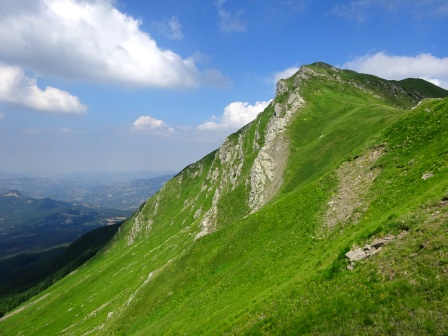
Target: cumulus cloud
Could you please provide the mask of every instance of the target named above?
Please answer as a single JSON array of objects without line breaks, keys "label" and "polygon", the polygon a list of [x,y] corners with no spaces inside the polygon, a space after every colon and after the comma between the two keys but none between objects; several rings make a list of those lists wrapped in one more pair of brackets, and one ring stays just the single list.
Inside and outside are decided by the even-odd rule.
[{"label": "cumulus cloud", "polygon": [[[133,86],[146,86],[168,88],[189,88],[204,85],[220,85],[227,80],[222,74],[213,78],[214,82],[210,82],[197,67],[192,58],[183,58],[171,50],[160,48],[151,36],[140,30],[141,21],[121,12],[113,6],[114,0],[36,0],[32,1],[18,0],[1,0],[0,7],[0,59],[9,64],[19,64],[44,75],[87,81],[105,82]],[[176,20],[172,20],[171,25],[173,36],[179,38],[181,33],[180,26]]]},{"label": "cumulus cloud", "polygon": [[248,104],[250,103],[237,101],[230,104],[226,106],[222,115],[219,119],[214,115],[211,119],[213,120],[203,123],[196,128],[200,131],[223,131],[232,132],[237,130],[255,119],[257,115],[261,112],[268,106],[270,102],[263,101],[257,102],[253,105]]},{"label": "cumulus cloud", "polygon": [[149,116],[141,116],[136,120],[134,121],[132,129],[135,131],[141,131],[156,134],[165,134],[165,135],[173,133],[174,129],[170,127],[167,123],[162,120],[156,119],[148,115]]},{"label": "cumulus cloud", "polygon": [[215,2],[220,20],[220,27],[221,31],[226,32],[242,32],[246,31],[247,27],[247,23],[241,19],[244,12],[243,10],[229,11],[223,8],[223,6],[226,0],[218,0]]},{"label": "cumulus cloud", "polygon": [[174,15],[171,19],[166,22],[162,22],[157,24],[157,25],[163,34],[168,38],[172,40],[178,40],[178,41],[183,39],[182,25],[179,22],[178,18]]},{"label": "cumulus cloud", "polygon": [[41,90],[37,85],[37,80],[26,75],[23,69],[17,66],[9,66],[0,64],[0,102],[4,102],[21,106],[38,111],[71,114],[83,114],[87,112],[88,107],[80,102],[79,98],[72,95],[65,91],[49,86],[47,86],[45,90]]},{"label": "cumulus cloud", "polygon": [[424,79],[444,88],[448,89],[448,57],[442,58],[438,58],[430,54],[425,53],[414,56],[401,56],[389,55],[383,52],[379,52],[374,54],[362,56],[355,59],[344,64],[342,67],[364,73],[372,74],[383,78],[396,80],[408,78],[419,78]]},{"label": "cumulus cloud", "polygon": [[274,84],[275,84],[281,79],[285,79],[290,77],[296,73],[300,68],[301,67],[294,67],[296,66],[285,69],[282,71],[274,73],[273,78]]}]

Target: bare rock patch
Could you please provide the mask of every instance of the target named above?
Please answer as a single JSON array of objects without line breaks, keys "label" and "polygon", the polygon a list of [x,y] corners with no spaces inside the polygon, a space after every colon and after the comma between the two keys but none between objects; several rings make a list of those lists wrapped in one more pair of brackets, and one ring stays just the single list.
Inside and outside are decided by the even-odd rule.
[{"label": "bare rock patch", "polygon": [[337,175],[339,182],[339,186],[335,194],[327,204],[328,208],[324,217],[326,228],[332,228],[339,224],[344,224],[350,221],[357,221],[368,206],[368,201],[364,198],[380,171],[379,168],[370,168],[384,152],[384,147],[378,147],[372,149],[365,154],[351,161],[345,161],[337,171]]}]

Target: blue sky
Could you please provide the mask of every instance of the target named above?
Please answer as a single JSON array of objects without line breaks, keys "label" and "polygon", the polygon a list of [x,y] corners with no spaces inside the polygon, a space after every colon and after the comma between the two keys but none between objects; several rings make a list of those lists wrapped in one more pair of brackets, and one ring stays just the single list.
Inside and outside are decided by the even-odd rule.
[{"label": "blue sky", "polygon": [[448,2],[444,0],[363,0],[341,1],[281,0],[168,0],[164,1],[108,0],[0,0],[0,172],[15,172],[35,174],[100,171],[126,171],[143,170],[176,171],[199,159],[219,146],[225,137],[253,119],[273,99],[276,80],[293,74],[301,65],[321,61],[337,66],[392,79],[420,77],[448,89]]}]

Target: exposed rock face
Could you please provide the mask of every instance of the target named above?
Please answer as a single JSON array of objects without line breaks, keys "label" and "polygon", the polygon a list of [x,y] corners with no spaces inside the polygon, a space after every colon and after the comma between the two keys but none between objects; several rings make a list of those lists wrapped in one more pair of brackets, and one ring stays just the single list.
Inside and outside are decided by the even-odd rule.
[{"label": "exposed rock face", "polygon": [[[291,117],[298,111],[300,107],[304,106],[305,102],[299,93],[299,88],[289,94],[286,104],[275,103],[274,108],[275,114],[270,120],[265,131],[265,142],[258,154],[255,160],[250,173],[250,185],[251,189],[248,202],[251,212],[255,212],[273,197],[279,189],[282,183],[282,175],[287,162],[289,151],[289,145],[284,133],[291,120]],[[282,79],[277,85],[277,94],[282,94],[288,91],[286,84]]]},{"label": "exposed rock face", "polygon": [[207,211],[200,222],[201,230],[195,237],[195,239],[197,239],[210,233],[214,231],[216,224],[216,220],[218,213],[218,207],[217,207],[219,199],[221,195],[221,189],[219,186],[215,191],[215,193],[212,200],[212,204],[211,208]]},{"label": "exposed rock face", "polygon": [[[207,190],[214,190],[211,207],[205,212],[199,224],[201,228],[200,232],[194,237],[197,239],[214,231],[216,227],[216,222],[218,215],[218,203],[221,197],[223,190],[228,189],[233,190],[240,176],[244,162],[243,142],[244,140],[245,133],[244,131],[239,134],[238,140],[236,144],[231,141],[228,137],[215,155],[215,159],[207,176],[206,185],[210,185]],[[205,184],[202,189],[206,189]],[[202,214],[202,209],[200,211]]]},{"label": "exposed rock face", "polygon": [[277,82],[276,87],[276,96],[278,96],[288,91],[288,87],[286,81],[283,79],[281,79]]},{"label": "exposed rock face", "polygon": [[143,214],[140,212],[134,216],[134,224],[128,237],[128,245],[132,245],[134,243],[135,239],[138,234],[142,229],[144,227],[144,223]]}]

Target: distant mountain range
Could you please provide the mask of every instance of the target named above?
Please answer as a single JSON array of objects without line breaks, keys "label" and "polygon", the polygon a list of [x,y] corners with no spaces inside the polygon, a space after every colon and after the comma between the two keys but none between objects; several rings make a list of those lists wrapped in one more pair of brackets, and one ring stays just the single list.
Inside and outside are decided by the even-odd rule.
[{"label": "distant mountain range", "polygon": [[0,195],[0,259],[25,252],[40,252],[57,246],[69,244],[83,234],[98,227],[122,222],[130,215],[131,211],[112,209],[101,206],[59,201],[49,198],[39,199],[25,196],[17,190],[12,190]]},{"label": "distant mountain range", "polygon": [[135,210],[147,199],[156,193],[173,175],[166,175],[157,177],[143,178],[128,180],[128,178],[139,175],[93,174],[79,174],[52,178],[46,177],[13,177],[9,176],[2,179],[0,177],[0,192],[6,193],[10,190],[18,190],[22,193],[34,198],[50,198],[63,201],[88,203],[123,210]]}]

